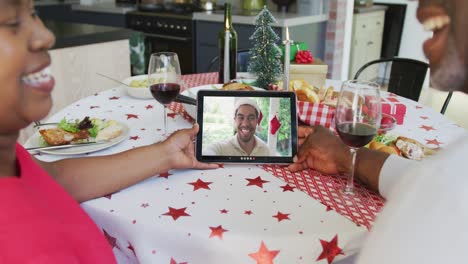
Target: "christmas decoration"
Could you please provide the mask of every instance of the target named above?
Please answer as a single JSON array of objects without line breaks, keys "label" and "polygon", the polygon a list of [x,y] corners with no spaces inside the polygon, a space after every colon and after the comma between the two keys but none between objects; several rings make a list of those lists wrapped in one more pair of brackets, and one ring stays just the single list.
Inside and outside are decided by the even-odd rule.
[{"label": "christmas decoration", "polygon": [[249,256],[254,259],[257,263],[258,264],[273,264],[273,259],[277,256],[280,251],[281,250],[269,250],[266,246],[264,242],[262,240],[261,245],[259,251],[254,253],[250,253]]},{"label": "christmas decoration", "polygon": [[314,59],[310,51],[306,50],[301,50],[296,53],[295,60],[296,63],[301,64],[313,63]]},{"label": "christmas decoration", "polygon": [[327,259],[328,264],[332,263],[332,262],[337,255],[344,255],[343,251],[342,250],[338,245],[338,235],[335,235],[331,241],[327,241],[320,239],[320,242],[322,246],[323,250],[319,257],[318,256],[317,261],[323,259]]},{"label": "christmas decoration", "polygon": [[275,115],[273,119],[270,122],[270,132],[272,135],[276,134],[276,133],[279,129],[281,126],[281,124],[278,119],[276,115]]},{"label": "christmas decoration", "polygon": [[265,89],[269,89],[269,84],[277,81],[282,71],[281,52],[276,43],[279,39],[278,35],[275,33],[270,25],[272,23],[276,23],[275,19],[268,9],[265,6],[262,11],[257,16],[255,19],[255,24],[256,28],[250,39],[253,45],[249,52],[251,58],[248,67],[248,72],[258,77],[257,78],[257,86]]}]

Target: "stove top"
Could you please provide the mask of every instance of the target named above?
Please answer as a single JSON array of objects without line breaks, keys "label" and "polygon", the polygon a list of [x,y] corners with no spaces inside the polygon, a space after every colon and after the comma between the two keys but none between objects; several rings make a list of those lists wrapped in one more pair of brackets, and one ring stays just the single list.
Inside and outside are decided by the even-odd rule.
[{"label": "stove top", "polygon": [[161,4],[163,3],[140,3],[137,9],[142,12],[159,12],[171,14],[191,14],[196,11],[197,11],[201,10],[198,8],[193,4],[183,4],[167,3]]}]

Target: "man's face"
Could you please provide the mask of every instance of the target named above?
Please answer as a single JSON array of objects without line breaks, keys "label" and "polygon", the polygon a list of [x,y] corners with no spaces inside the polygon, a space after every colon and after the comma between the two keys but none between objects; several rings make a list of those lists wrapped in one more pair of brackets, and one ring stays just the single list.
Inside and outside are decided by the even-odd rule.
[{"label": "man's face", "polygon": [[246,143],[254,139],[255,132],[257,124],[257,116],[256,111],[254,107],[250,105],[242,105],[238,108],[235,118],[234,116],[235,125],[237,132],[237,136],[239,140]]},{"label": "man's face", "polygon": [[463,91],[468,94],[468,83],[467,79],[468,73],[468,69],[467,65],[468,59],[468,37],[467,33],[468,25],[468,0],[419,0],[419,6],[417,14],[419,20],[424,25],[425,29],[433,32],[433,37],[424,43],[423,48],[426,56],[429,60],[432,76],[432,81],[435,87],[441,90]]}]

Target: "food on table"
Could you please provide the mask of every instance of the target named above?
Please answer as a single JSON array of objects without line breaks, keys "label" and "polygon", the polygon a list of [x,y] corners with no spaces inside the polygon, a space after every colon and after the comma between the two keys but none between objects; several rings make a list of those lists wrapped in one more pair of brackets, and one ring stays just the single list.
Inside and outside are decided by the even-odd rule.
[{"label": "food on table", "polygon": [[89,132],[86,130],[81,130],[77,132],[68,132],[60,128],[53,128],[49,129],[43,129],[39,131],[39,132],[48,145],[62,145],[71,143],[73,141],[90,138],[89,137]]},{"label": "food on table", "polygon": [[146,77],[145,79],[141,79],[139,80],[135,79],[131,80],[130,84],[129,85],[130,87],[137,88],[148,88],[148,80]]},{"label": "food on table", "polygon": [[96,141],[107,140],[109,140],[118,137],[122,132],[122,126],[118,124],[112,124],[99,131],[99,132],[96,137]]},{"label": "food on table", "polygon": [[400,150],[403,156],[407,158],[416,160],[420,160],[426,156],[426,155],[430,155],[434,153],[434,149],[429,148],[417,141],[409,138],[403,137],[398,137],[398,138],[395,143],[395,144]]},{"label": "food on table", "polygon": [[381,123],[380,126],[380,130],[383,131],[388,131],[394,128],[396,124],[396,119],[388,114],[382,113]]},{"label": "food on table", "polygon": [[417,160],[421,160],[426,156],[434,153],[435,149],[432,149],[413,139],[408,138],[400,136],[390,135],[385,134],[381,134],[376,136],[373,140],[368,146],[371,149],[380,151],[392,154],[397,155],[410,159]]},{"label": "food on table", "polygon": [[[304,101],[314,103],[320,103],[325,104],[331,106],[336,106],[338,96],[338,92],[334,91],[334,87],[333,86],[318,88],[315,87],[304,80],[291,80],[289,86],[291,91],[295,92],[299,101]],[[278,83],[278,87],[283,87],[282,82]]]},{"label": "food on table", "polygon": [[223,85],[221,89],[224,90],[240,90],[253,91],[254,89],[253,87],[246,84],[241,83],[237,82],[231,82]]},{"label": "food on table", "polygon": [[84,140],[89,141],[93,141],[94,138],[96,141],[103,140],[109,140],[119,136],[122,132],[123,128],[119,123],[113,120],[109,120],[107,121],[102,119],[86,117],[82,120],[77,119],[73,121],[67,121],[64,117],[60,122],[56,128],[43,129],[39,130],[43,140],[49,145],[63,145]]}]

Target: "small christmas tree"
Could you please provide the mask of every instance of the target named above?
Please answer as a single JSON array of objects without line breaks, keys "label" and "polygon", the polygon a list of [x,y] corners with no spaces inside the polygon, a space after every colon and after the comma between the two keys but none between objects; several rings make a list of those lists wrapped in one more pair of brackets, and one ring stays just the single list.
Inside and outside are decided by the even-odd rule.
[{"label": "small christmas tree", "polygon": [[255,24],[256,28],[250,39],[253,45],[249,52],[250,56],[250,61],[248,67],[248,72],[257,76],[257,86],[258,86],[268,90],[269,84],[276,82],[281,74],[282,70],[281,55],[281,51],[276,44],[279,39],[279,37],[273,30],[269,24],[277,22],[266,6],[265,6],[255,19]]}]

